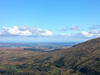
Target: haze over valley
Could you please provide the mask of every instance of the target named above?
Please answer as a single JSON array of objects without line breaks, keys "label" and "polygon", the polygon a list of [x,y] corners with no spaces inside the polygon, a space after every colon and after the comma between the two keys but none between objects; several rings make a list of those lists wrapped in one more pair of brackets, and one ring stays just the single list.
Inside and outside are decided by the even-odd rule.
[{"label": "haze over valley", "polygon": [[24,50],[37,51],[45,51],[43,52],[48,51],[48,52],[60,50],[66,48],[70,47],[78,43],[72,42],[69,43],[0,43],[0,47],[1,49],[0,50],[9,50],[7,49],[12,50],[10,49],[15,50],[19,50],[17,49]]}]

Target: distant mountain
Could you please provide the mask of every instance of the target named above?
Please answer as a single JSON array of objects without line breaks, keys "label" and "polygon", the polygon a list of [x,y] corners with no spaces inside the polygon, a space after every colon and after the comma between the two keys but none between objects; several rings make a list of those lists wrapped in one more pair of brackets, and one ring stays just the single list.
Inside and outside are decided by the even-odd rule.
[{"label": "distant mountain", "polygon": [[73,46],[69,48],[67,48],[63,50],[52,52],[41,52],[25,51],[0,51],[0,74],[3,75],[100,75],[100,38],[96,38],[79,44]]}]

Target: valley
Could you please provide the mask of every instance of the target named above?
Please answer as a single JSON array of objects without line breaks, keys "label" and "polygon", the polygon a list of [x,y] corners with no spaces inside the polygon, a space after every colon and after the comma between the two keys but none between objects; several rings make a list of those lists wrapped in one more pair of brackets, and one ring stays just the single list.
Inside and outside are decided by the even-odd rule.
[{"label": "valley", "polygon": [[44,43],[0,43],[0,50],[23,50],[36,51],[46,52],[50,52],[59,50],[70,47],[78,43],[76,42],[72,42],[58,43],[53,42],[55,43],[44,42],[46,43],[42,42]]},{"label": "valley", "polygon": [[65,48],[61,50],[49,52],[34,51],[28,50],[23,50],[20,48],[22,50],[0,50],[0,75],[100,75],[100,38],[95,38],[97,39],[94,39],[81,43],[78,44],[68,48]]}]

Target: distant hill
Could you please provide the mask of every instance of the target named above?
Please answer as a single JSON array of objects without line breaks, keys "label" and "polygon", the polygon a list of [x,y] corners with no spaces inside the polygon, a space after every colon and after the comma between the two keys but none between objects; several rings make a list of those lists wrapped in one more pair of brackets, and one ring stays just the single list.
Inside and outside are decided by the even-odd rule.
[{"label": "distant hill", "polygon": [[63,50],[52,52],[41,52],[25,51],[0,51],[0,74],[3,75],[100,75],[100,38],[96,38],[79,44],[73,46],[69,48],[67,48]]},{"label": "distant hill", "polygon": [[74,42],[70,42],[60,43],[52,43],[48,42],[40,43],[36,42],[38,43],[0,43],[0,50],[4,49],[3,50],[9,49],[14,50],[20,49],[18,50],[26,50],[33,51],[37,51],[46,52],[44,51],[48,52],[60,50],[65,48],[70,47],[78,43]]}]

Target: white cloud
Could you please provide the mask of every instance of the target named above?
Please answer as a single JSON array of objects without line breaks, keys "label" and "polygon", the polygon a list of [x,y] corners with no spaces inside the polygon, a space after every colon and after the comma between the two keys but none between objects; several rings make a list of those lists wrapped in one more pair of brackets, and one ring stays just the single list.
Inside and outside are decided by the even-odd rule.
[{"label": "white cloud", "polygon": [[83,31],[80,33],[84,36],[82,37],[88,37],[95,38],[100,37],[100,31],[96,30],[93,30],[89,32],[85,31]]},{"label": "white cloud", "polygon": [[34,37],[39,36],[49,36],[53,35],[53,32],[52,32],[48,30],[43,30],[39,28],[33,27],[27,27],[23,26],[20,28],[19,28],[16,26],[12,27],[14,28],[8,27],[3,27],[1,31],[0,30],[0,35],[4,35],[13,36],[36,36]]},{"label": "white cloud", "polygon": [[79,27],[77,26],[73,26],[69,29],[72,30],[79,31]]},{"label": "white cloud", "polygon": [[93,34],[85,31],[82,31],[81,34],[86,37],[93,37]]},{"label": "white cloud", "polygon": [[77,26],[71,26],[73,27],[66,28],[62,28],[61,31],[65,31],[70,30],[79,31],[79,27]]},{"label": "white cloud", "polygon": [[68,38],[77,38],[75,39],[80,38],[80,39],[83,38],[93,38],[100,37],[100,31],[96,30],[94,30],[89,32],[85,31],[82,31],[78,33],[72,33],[60,34],[60,36]]},{"label": "white cloud", "polygon": [[49,36],[53,34],[51,31],[45,30],[45,32],[40,34],[44,35],[42,36]]}]

